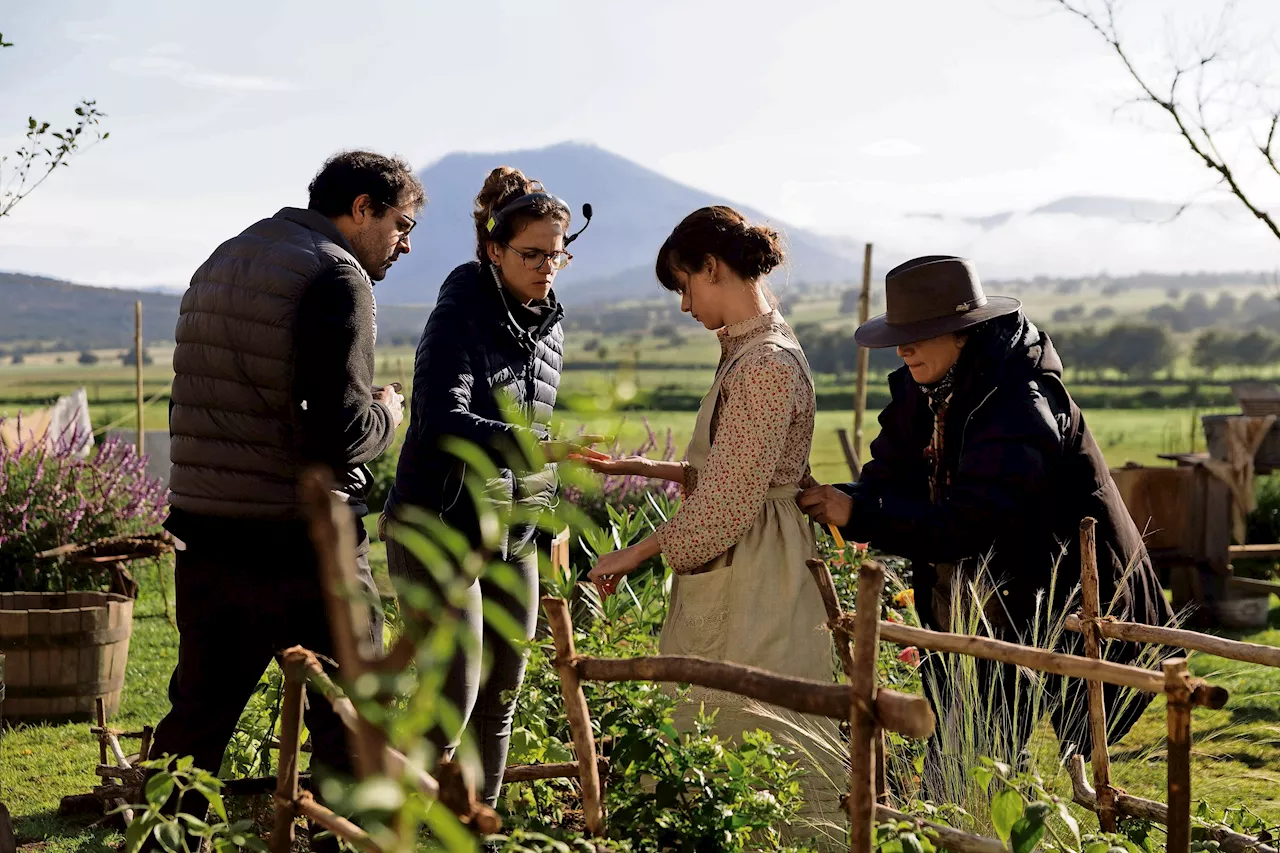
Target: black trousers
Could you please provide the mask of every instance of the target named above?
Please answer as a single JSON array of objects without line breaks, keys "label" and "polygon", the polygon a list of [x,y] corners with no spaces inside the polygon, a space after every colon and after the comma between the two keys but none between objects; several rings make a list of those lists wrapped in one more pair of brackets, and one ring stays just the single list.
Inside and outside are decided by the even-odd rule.
[{"label": "black trousers", "polygon": [[[333,645],[320,586],[318,563],[311,543],[290,526],[275,541],[202,542],[176,553],[176,612],[180,638],[178,661],[168,687],[172,708],[156,728],[151,755],[192,756],[196,766],[216,774],[240,716],[264,670],[285,649],[298,644],[323,656],[333,657]],[[352,765],[344,727],[324,697],[308,692],[305,720],[312,743],[312,764],[326,771],[350,774]],[[372,602],[378,601],[368,562],[368,535],[353,517],[358,529],[358,575]],[[381,652],[383,615],[375,604],[371,613],[371,640]],[[182,803],[183,810],[203,817],[204,801],[196,795],[198,801]]]}]

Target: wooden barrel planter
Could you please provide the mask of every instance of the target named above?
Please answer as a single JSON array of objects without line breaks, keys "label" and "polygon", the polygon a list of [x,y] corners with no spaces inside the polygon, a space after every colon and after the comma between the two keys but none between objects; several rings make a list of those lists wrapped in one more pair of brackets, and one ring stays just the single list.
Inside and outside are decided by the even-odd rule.
[{"label": "wooden barrel planter", "polygon": [[101,592],[45,593],[0,593],[0,650],[6,657],[6,699],[4,711],[7,721],[69,720],[80,721],[95,719],[95,699],[102,698],[109,716],[119,710],[132,628],[133,600],[123,595]]}]

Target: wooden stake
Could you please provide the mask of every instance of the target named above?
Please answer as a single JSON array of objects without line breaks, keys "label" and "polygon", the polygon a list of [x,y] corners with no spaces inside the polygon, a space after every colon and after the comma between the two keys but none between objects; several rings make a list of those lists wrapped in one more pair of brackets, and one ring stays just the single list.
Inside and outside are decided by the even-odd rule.
[{"label": "wooden stake", "polygon": [[290,853],[295,839],[296,804],[299,797],[299,752],[303,710],[303,696],[306,674],[296,661],[286,663],[284,692],[281,715],[281,746],[278,758],[277,784],[275,790],[275,811],[273,827],[269,839],[270,853]]},{"label": "wooden stake", "polygon": [[572,631],[572,623],[567,604],[564,600],[553,597],[543,597],[542,602],[547,615],[556,651],[556,663],[580,772],[584,820],[589,834],[598,837],[604,834],[604,819],[601,798],[601,787],[596,749],[589,713],[581,686],[579,673],[575,666],[576,655]]},{"label": "wooden stake", "polygon": [[854,452],[847,429],[842,428],[837,428],[837,434],[846,463],[850,469],[852,481],[856,481],[860,479],[861,469],[861,464],[858,455]]},{"label": "wooden stake", "polygon": [[[373,651],[369,637],[370,629],[368,606],[359,597],[356,579],[356,549],[353,518],[349,509],[331,491],[332,475],[328,472],[314,467],[302,475],[302,494],[309,516],[310,535],[316,551],[329,626],[334,639],[334,649],[342,679],[353,686],[363,674],[370,671]],[[357,779],[385,773],[385,733],[358,714],[354,732],[353,755]]]},{"label": "wooden stake", "polygon": [[1167,853],[1190,853],[1190,834],[1191,786],[1190,771],[1191,724],[1191,693],[1187,662],[1182,658],[1175,658],[1163,662],[1167,702],[1167,724],[1168,822]]},{"label": "wooden stake", "polygon": [[135,303],[135,333],[134,337],[135,349],[136,402],[137,408],[136,418],[137,424],[137,438],[136,445],[138,456],[142,455],[144,451],[144,396],[143,373],[142,340],[142,302],[138,299]]},{"label": "wooden stake", "polygon": [[[1107,745],[1107,726],[1103,683],[1092,679],[1087,681],[1089,729],[1092,743],[1091,760],[1094,784],[1098,798],[1098,813],[1100,828],[1105,832],[1117,832],[1117,824]],[[1102,643],[1097,627],[1101,614],[1096,548],[1095,518],[1084,518],[1080,526],[1080,542],[1082,609],[1084,617],[1084,642],[1086,657],[1096,661],[1102,660]]]},{"label": "wooden stake", "polygon": [[[869,371],[869,350],[865,347],[859,347],[858,352],[855,399],[854,439],[853,450],[856,458],[861,460],[863,447],[863,426],[866,404],[867,375]],[[872,245],[868,242],[865,247],[862,288],[859,303],[859,325],[866,323],[869,318],[870,301]]]},{"label": "wooden stake", "polygon": [[850,637],[848,632],[840,620],[843,615],[830,571],[825,562],[819,559],[810,559],[805,562],[819,590],[832,634],[846,679],[851,683],[853,676],[853,656]]},{"label": "wooden stake", "polygon": [[874,838],[876,795],[873,741],[876,729],[874,706],[876,695],[876,666],[879,636],[878,626],[884,578],[882,565],[868,561],[861,564],[859,573],[851,682],[850,745],[851,777],[848,804],[850,820],[850,850],[854,853],[872,853]]},{"label": "wooden stake", "polygon": [[139,763],[149,760],[150,750],[154,729],[149,725],[145,725],[142,730],[140,737],[139,754]]},{"label": "wooden stake", "polygon": [[[840,622],[842,613],[832,577],[826,563],[819,559],[809,559],[806,563],[818,587],[843,670],[849,683],[853,682],[853,659],[850,637]],[[884,730],[878,726],[874,740],[875,754],[875,782],[877,803],[888,805],[886,755]]]},{"label": "wooden stake", "polygon": [[97,697],[95,700],[96,717],[98,722],[98,735],[100,758],[99,765],[107,765],[107,735],[108,731],[106,723],[105,706],[103,697]]}]

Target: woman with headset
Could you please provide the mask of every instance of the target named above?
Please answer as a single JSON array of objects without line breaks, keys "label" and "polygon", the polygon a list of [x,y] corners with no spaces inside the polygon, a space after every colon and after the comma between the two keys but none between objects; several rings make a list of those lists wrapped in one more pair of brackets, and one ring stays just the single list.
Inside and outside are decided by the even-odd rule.
[{"label": "woman with headset", "polygon": [[[447,758],[458,745],[464,728],[471,727],[484,775],[479,794],[491,805],[496,804],[505,765],[517,691],[523,680],[525,654],[486,624],[482,613],[486,603],[504,608],[531,640],[536,625],[538,594],[538,536],[536,517],[551,507],[556,493],[555,464],[571,448],[548,437],[563,361],[563,310],[553,290],[556,274],[568,264],[570,208],[515,168],[503,167],[491,171],[474,202],[477,258],[454,269],[444,281],[416,352],[410,422],[382,522],[388,533],[388,563],[392,576],[438,589],[429,570],[396,537],[398,509],[412,505],[432,512],[466,536],[472,550],[485,554],[481,507],[476,506],[466,485],[466,466],[449,448],[453,439],[484,449],[499,470],[499,477],[485,484],[486,499],[518,517],[501,532],[498,553],[484,556],[505,562],[519,579],[518,589],[482,574],[469,585],[462,615],[474,641],[468,650],[456,652],[444,688],[444,697],[459,715],[460,725],[432,736]],[[520,448],[541,441],[548,464],[530,465]],[[410,616],[430,623],[434,614],[417,612]],[[487,677],[482,677],[482,656],[491,660]],[[523,417],[507,417],[517,407]]]}]

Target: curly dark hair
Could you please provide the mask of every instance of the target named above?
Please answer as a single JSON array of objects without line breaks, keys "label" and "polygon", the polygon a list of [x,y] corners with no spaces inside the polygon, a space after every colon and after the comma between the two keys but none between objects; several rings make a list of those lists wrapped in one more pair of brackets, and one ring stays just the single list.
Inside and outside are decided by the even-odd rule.
[{"label": "curly dark hair", "polygon": [[473,217],[476,231],[478,260],[483,264],[488,262],[486,247],[489,242],[507,243],[531,221],[548,218],[561,222],[567,231],[570,220],[570,211],[548,199],[538,199],[532,205],[504,218],[491,234],[486,226],[493,214],[520,197],[533,192],[545,191],[540,182],[529,178],[519,169],[502,165],[490,172],[474,202]]},{"label": "curly dark hair", "polygon": [[680,293],[680,286],[675,277],[676,270],[692,275],[702,269],[711,255],[719,258],[744,279],[753,280],[769,273],[785,261],[785,253],[779,233],[766,225],[753,225],[741,213],[727,206],[718,205],[702,208],[690,214],[678,224],[659,250],[655,266],[656,275],[663,288]]},{"label": "curly dark hair", "polygon": [[[410,213],[420,210],[428,201],[422,184],[404,159],[362,150],[351,150],[338,153],[326,161],[309,185],[309,208],[331,218],[337,217],[350,212],[352,204],[359,195],[366,194],[383,206],[394,206]],[[384,208],[375,215],[380,216],[386,212]]]}]

